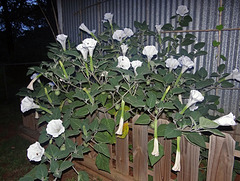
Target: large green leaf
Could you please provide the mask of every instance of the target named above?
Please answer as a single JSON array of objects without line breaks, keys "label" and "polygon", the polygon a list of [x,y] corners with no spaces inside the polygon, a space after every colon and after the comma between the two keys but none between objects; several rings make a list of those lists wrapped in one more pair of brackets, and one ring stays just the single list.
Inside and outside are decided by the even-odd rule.
[{"label": "large green leaf", "polygon": [[130,104],[135,107],[144,107],[145,105],[144,101],[139,97],[138,98],[135,96],[128,96],[124,98],[124,101]]},{"label": "large green leaf", "polygon": [[60,166],[60,171],[63,171],[74,165],[71,161],[63,161]]},{"label": "large green leaf", "polygon": [[175,124],[171,123],[169,123],[166,127],[165,133],[164,137],[167,138],[176,138],[177,136],[181,136],[182,132],[178,130],[177,129]]},{"label": "large green leaf", "polygon": [[153,108],[155,106],[157,98],[155,94],[151,92],[151,93],[148,94],[148,97],[146,101],[147,105],[149,108]]},{"label": "large green leaf", "polygon": [[167,125],[168,124],[160,124],[157,129],[157,136],[159,136],[163,137],[165,134],[166,129]]},{"label": "large green leaf", "polygon": [[145,113],[143,114],[136,120],[135,124],[141,124],[145,125],[150,123],[151,120],[150,117],[146,114]]},{"label": "large green leaf", "polygon": [[159,156],[156,156],[152,155],[152,153],[154,146],[154,139],[153,139],[149,141],[148,144],[148,155],[151,166],[152,166],[161,159],[161,158],[164,154],[164,149],[162,145],[160,144],[158,144],[159,148]]},{"label": "large green leaf", "polygon": [[115,134],[112,136],[106,131],[102,132],[100,132],[96,133],[94,138],[97,142],[102,143],[109,143],[111,144],[116,142],[116,138]]},{"label": "large green leaf", "polygon": [[56,146],[52,144],[49,144],[46,150],[47,153],[54,158],[58,158],[57,157],[59,153],[59,148]]},{"label": "large green leaf", "polygon": [[94,149],[98,152],[101,153],[110,158],[110,154],[109,149],[107,145],[108,144],[103,143],[99,143],[94,145]]},{"label": "large green leaf", "polygon": [[110,159],[106,156],[100,153],[99,153],[96,158],[96,165],[99,170],[102,170],[110,173],[109,162]]},{"label": "large green leaf", "polygon": [[190,132],[186,133],[184,133],[185,136],[187,140],[193,144],[204,148],[206,147],[205,142],[203,138],[199,133],[193,132],[192,133]]},{"label": "large green leaf", "polygon": [[48,173],[47,166],[45,164],[41,164],[37,166],[36,171],[36,178],[40,179],[41,180],[45,180],[48,175]]},{"label": "large green leaf", "polygon": [[207,79],[203,81],[201,81],[196,83],[196,89],[200,89],[213,85],[214,81],[213,79]]},{"label": "large green leaf", "polygon": [[88,172],[83,171],[79,171],[78,174],[78,181],[89,181],[89,177],[87,173]]},{"label": "large green leaf", "polygon": [[104,131],[107,130],[112,136],[114,131],[115,125],[115,121],[113,119],[109,119],[103,118],[100,123],[99,128],[100,131]]},{"label": "large green leaf", "polygon": [[85,106],[80,108],[75,111],[74,114],[75,117],[80,117],[78,118],[84,117],[89,114],[89,109],[88,105]]},{"label": "large green leaf", "polygon": [[219,125],[211,120],[204,117],[200,117],[199,120],[199,124],[201,128],[217,128]]}]

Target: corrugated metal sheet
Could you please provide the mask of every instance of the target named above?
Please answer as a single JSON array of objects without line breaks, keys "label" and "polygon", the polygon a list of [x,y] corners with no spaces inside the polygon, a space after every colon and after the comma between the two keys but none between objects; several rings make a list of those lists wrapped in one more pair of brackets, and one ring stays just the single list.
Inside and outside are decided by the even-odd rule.
[{"label": "corrugated metal sheet", "polygon": [[[219,17],[218,8],[220,5],[221,0],[139,0],[62,0],[64,33],[68,35],[71,41],[77,44],[81,42],[81,40],[87,36],[78,29],[79,25],[83,22],[90,30],[95,29],[97,30],[97,34],[103,30],[101,21],[107,11],[114,14],[113,21],[118,24],[122,28],[127,27],[132,28],[135,32],[134,21],[138,21],[141,22],[146,21],[151,30],[155,31],[155,24],[175,23],[174,20],[170,20],[171,16],[175,15],[176,10],[179,5],[185,5],[189,8],[191,17],[193,18],[193,21],[187,29],[190,30],[195,30],[214,29],[219,23]],[[230,72],[235,68],[240,68],[240,30],[234,30],[232,31],[222,31],[221,36],[221,53],[229,60],[226,62],[220,61],[220,63],[225,63],[227,67],[226,72]],[[217,30],[212,32],[194,32],[193,34],[197,37],[197,41],[202,41],[206,42],[205,50],[209,53],[207,55],[197,59],[196,64],[197,69],[204,66],[209,73],[215,72],[217,68],[217,62],[216,57],[217,53],[217,49],[212,46],[212,40],[218,40],[218,34]],[[222,15],[222,23],[225,28],[240,28],[240,0],[222,0],[222,3],[225,8]],[[231,111],[240,116],[239,111],[240,94],[239,90],[218,90],[218,94],[222,96],[221,103],[221,107],[224,107],[226,113]],[[147,41],[147,44],[155,44],[153,38]],[[234,84],[236,88],[240,88],[240,83],[235,81]],[[164,36],[168,36],[167,32]]]}]

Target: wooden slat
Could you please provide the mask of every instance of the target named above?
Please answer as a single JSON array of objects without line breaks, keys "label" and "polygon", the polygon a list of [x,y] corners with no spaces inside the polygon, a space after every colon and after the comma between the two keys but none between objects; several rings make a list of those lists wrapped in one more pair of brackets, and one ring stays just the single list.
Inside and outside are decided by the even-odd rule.
[{"label": "wooden slat", "polygon": [[176,180],[181,181],[198,181],[199,160],[200,152],[200,147],[194,145],[187,141],[185,137],[183,135],[181,138],[180,148],[181,150],[181,157],[180,161],[181,165],[181,169],[177,176],[178,179]]},{"label": "wooden slat", "polygon": [[164,140],[164,138],[159,138],[159,142],[164,146],[164,155],[154,166],[154,173],[153,180],[156,181],[169,181],[171,176],[171,149],[172,145],[171,144],[171,140]]},{"label": "wooden slat", "polygon": [[128,134],[124,139],[118,138],[117,137],[116,144],[116,169],[124,175],[128,175],[129,173],[129,150],[128,145],[129,147],[128,140]]},{"label": "wooden slat", "polygon": [[[171,152],[172,144],[171,140],[163,139],[165,138],[161,137],[159,139],[159,143],[163,145],[164,149],[164,156],[155,164],[153,168],[154,172],[153,179],[155,181],[169,181],[171,176]],[[163,124],[168,124],[168,121],[165,119],[159,119],[158,121],[158,125]]]},{"label": "wooden slat", "polygon": [[141,125],[136,125],[134,124],[137,119],[138,119],[139,115],[135,115],[133,119],[133,126],[132,124],[133,130],[133,171],[133,175],[135,180],[143,181],[147,181],[148,179],[148,173],[147,175],[148,169],[148,156],[147,152],[148,136],[147,127],[149,126]]},{"label": "wooden slat", "polygon": [[232,175],[234,160],[234,154],[235,142],[232,137],[228,134],[225,134],[225,138],[213,135],[210,136],[209,153],[208,160],[207,181],[231,181],[232,179]]}]

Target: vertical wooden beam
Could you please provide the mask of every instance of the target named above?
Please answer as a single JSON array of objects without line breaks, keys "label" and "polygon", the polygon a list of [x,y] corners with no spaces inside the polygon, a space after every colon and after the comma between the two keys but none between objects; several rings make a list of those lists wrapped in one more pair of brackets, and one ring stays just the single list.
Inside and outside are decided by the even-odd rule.
[{"label": "vertical wooden beam", "polygon": [[166,140],[163,138],[159,138],[159,142],[164,146],[164,156],[155,164],[153,168],[154,168],[154,173],[153,180],[156,181],[169,181],[171,177],[171,150],[172,144],[171,140]]},{"label": "vertical wooden beam", "polygon": [[200,151],[200,147],[199,147],[188,142],[186,138],[183,136],[182,136],[180,145],[181,157],[180,164],[181,162],[181,169],[177,176],[177,180],[180,181],[198,181],[199,162]]},{"label": "vertical wooden beam", "polygon": [[133,132],[133,175],[135,180],[143,181],[147,181],[148,179],[148,155],[147,151],[148,137],[148,126],[142,125],[136,125],[134,124],[137,119],[138,119],[139,115],[135,115],[133,119],[133,126],[132,124]]},{"label": "vertical wooden beam", "polygon": [[218,180],[231,181],[232,179],[232,174],[234,162],[234,156],[235,142],[232,137],[228,134],[225,134],[225,138],[223,137],[216,136],[214,135],[210,136],[210,140],[209,151],[207,171],[207,181],[220,181]]},{"label": "vertical wooden beam", "polygon": [[116,167],[117,171],[121,172],[124,175],[129,175],[129,150],[128,145],[129,147],[128,142],[129,138],[128,135],[123,139],[121,138],[117,138],[116,143]]},{"label": "vertical wooden beam", "polygon": [[[159,139],[159,143],[163,145],[164,149],[164,156],[154,165],[153,169],[154,173],[153,180],[156,181],[169,181],[171,177],[171,152],[172,144],[171,140],[163,139],[165,138],[161,137]],[[169,123],[166,119],[159,119],[158,121],[158,125],[163,124],[167,124]],[[162,115],[162,118],[165,116],[166,115]]]}]

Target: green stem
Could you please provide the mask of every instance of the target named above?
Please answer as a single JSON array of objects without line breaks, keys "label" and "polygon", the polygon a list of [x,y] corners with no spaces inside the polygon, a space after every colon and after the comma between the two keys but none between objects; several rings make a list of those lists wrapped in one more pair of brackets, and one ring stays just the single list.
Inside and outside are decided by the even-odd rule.
[{"label": "green stem", "polygon": [[158,36],[159,45],[161,45],[162,41],[160,33]]},{"label": "green stem", "polygon": [[46,87],[44,88],[45,94],[47,97],[50,104],[52,104],[52,100],[49,95]]},{"label": "green stem", "polygon": [[164,93],[162,99],[161,97],[161,101],[164,101],[165,98],[170,89],[170,87],[169,85]]},{"label": "green stem", "polygon": [[45,111],[50,114],[52,114],[52,112],[48,109],[39,105],[39,108],[43,110],[44,111]]},{"label": "green stem", "polygon": [[92,56],[90,56],[90,69],[92,73],[94,71],[93,64]]},{"label": "green stem", "polygon": [[110,24],[111,30],[113,35],[114,32],[112,24]]},{"label": "green stem", "polygon": [[86,93],[88,95],[89,99],[93,106],[94,103],[94,100],[87,89],[88,88],[83,88],[83,89]]},{"label": "green stem", "polygon": [[65,78],[69,79],[68,78],[68,76],[63,64],[61,60],[59,60],[59,63],[62,69],[65,76]]},{"label": "green stem", "polygon": [[125,106],[125,100],[124,102],[122,98],[121,107],[121,117],[124,118],[124,114]]},{"label": "green stem", "polygon": [[175,83],[175,86],[177,86],[183,73],[181,72],[178,77]]},{"label": "green stem", "polygon": [[91,36],[100,44],[100,42],[98,38],[92,33],[91,32]]},{"label": "green stem", "polygon": [[182,114],[188,109],[188,106],[186,104],[185,106],[181,112],[179,113]]},{"label": "green stem", "polygon": [[86,71],[85,69],[87,77],[89,77],[89,72],[87,63],[85,61],[85,65]]},{"label": "green stem", "polygon": [[150,71],[150,61],[148,61],[148,67]]},{"label": "green stem", "polygon": [[221,79],[216,83],[220,83],[224,81],[225,81],[225,77]]},{"label": "green stem", "polygon": [[155,117],[154,122],[154,138],[157,138],[157,125],[158,127],[157,123],[157,119]]},{"label": "green stem", "polygon": [[180,145],[181,137],[179,135],[177,138],[177,151],[180,152]]}]

